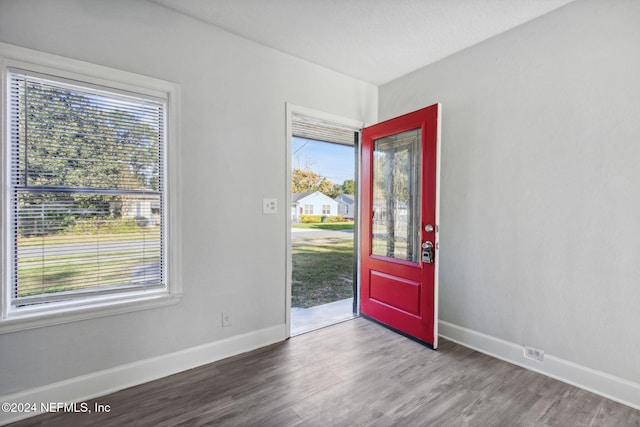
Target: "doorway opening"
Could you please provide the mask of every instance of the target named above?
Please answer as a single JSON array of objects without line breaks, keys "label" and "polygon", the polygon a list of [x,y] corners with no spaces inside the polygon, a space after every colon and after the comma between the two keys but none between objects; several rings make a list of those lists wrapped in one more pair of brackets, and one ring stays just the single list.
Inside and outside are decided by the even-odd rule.
[{"label": "doorway opening", "polygon": [[353,318],[357,315],[357,241],[358,210],[357,205],[358,148],[359,132],[352,127],[304,115],[292,113],[290,173],[291,202],[289,255],[290,263],[290,335],[296,335]]}]

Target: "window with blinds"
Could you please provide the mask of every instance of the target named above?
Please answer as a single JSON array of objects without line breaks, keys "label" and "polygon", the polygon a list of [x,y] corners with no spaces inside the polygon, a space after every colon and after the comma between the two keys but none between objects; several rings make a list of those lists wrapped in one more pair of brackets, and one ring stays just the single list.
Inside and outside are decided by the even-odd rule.
[{"label": "window with blinds", "polygon": [[10,301],[14,308],[127,292],[165,288],[165,194],[164,171],[166,100],[17,69],[9,69],[7,74],[8,90],[7,122],[9,133],[10,230],[13,244],[12,253]]}]

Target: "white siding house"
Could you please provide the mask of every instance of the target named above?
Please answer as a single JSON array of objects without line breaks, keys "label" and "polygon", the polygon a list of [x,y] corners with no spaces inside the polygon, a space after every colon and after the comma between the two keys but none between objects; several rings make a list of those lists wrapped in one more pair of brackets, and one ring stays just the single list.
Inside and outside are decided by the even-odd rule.
[{"label": "white siding house", "polygon": [[310,192],[296,193],[292,194],[292,204],[291,208],[292,220],[299,223],[301,215],[310,215],[333,216],[338,215],[338,202],[318,190],[314,192]]},{"label": "white siding house", "polygon": [[354,219],[355,209],[355,205],[354,201],[356,196],[352,195],[342,194],[335,199],[338,204],[338,215],[339,215],[346,219]]},{"label": "white siding house", "polygon": [[121,216],[127,218],[134,218],[140,226],[160,225],[160,202],[156,196],[139,195],[134,197],[128,196],[123,196],[121,200]]}]

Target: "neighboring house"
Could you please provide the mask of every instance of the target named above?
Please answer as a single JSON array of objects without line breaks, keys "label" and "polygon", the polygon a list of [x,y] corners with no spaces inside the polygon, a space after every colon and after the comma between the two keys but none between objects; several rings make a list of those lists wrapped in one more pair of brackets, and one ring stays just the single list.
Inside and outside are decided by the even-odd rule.
[{"label": "neighboring house", "polygon": [[291,213],[293,222],[299,222],[302,215],[310,215],[333,216],[338,215],[338,202],[323,193],[319,191],[312,192],[294,193],[293,192],[291,202]]},{"label": "neighboring house", "polygon": [[[396,227],[402,227],[406,226],[408,219],[409,221],[407,203],[402,201],[396,201],[393,211],[394,222]],[[374,210],[373,208],[374,216],[374,222],[378,224],[385,224],[387,220],[387,210],[388,206],[386,200],[378,202],[374,202]]]},{"label": "neighboring house", "polygon": [[121,200],[121,213],[122,217],[130,218],[134,218],[140,226],[145,226],[160,225],[160,203],[157,196],[153,195],[147,196],[141,195],[135,196],[123,196]]},{"label": "neighboring house", "polygon": [[353,220],[355,212],[355,199],[354,195],[342,194],[335,199],[338,204],[338,214],[344,218]]}]

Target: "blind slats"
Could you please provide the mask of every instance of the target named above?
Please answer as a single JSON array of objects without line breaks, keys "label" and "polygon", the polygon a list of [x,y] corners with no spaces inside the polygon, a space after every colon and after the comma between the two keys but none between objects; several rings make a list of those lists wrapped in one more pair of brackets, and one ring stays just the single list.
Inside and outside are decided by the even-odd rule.
[{"label": "blind slats", "polygon": [[292,118],[292,136],[320,141],[336,143],[346,145],[354,145],[354,137],[355,129],[340,124],[298,114],[294,114]]},{"label": "blind slats", "polygon": [[10,169],[14,247],[14,286],[12,305],[22,306],[108,293],[144,289],[164,285],[163,234],[163,169],[165,101],[96,89],[21,71],[10,71],[9,76],[9,130],[11,153]]}]

